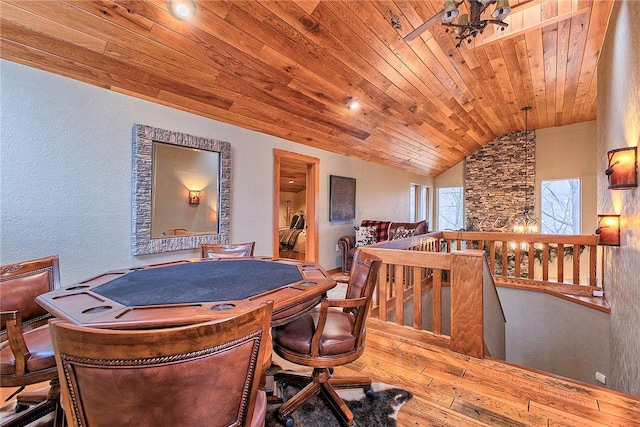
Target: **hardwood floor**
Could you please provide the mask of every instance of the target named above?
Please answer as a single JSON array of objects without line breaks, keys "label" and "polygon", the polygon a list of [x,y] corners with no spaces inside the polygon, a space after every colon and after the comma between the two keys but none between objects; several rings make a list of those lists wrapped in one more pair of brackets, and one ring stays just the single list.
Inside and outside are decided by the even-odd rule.
[{"label": "hardwood floor", "polygon": [[366,351],[356,362],[336,369],[336,373],[346,374],[351,370],[369,375],[373,380],[395,384],[412,392],[414,396],[401,410],[398,419],[398,426],[602,426],[640,426],[640,399],[602,388],[535,371],[497,360],[471,358],[428,343],[430,335],[373,319],[368,319]]},{"label": "hardwood floor", "polygon": [[[430,334],[368,318],[366,351],[356,362],[336,369],[336,374],[347,374],[352,371],[368,374],[374,381],[392,383],[413,392],[413,398],[402,408],[398,417],[398,427],[419,426],[600,426],[640,426],[640,399],[598,387],[535,371],[492,359],[477,359],[458,354],[433,344]],[[2,388],[3,397],[13,390]]]}]

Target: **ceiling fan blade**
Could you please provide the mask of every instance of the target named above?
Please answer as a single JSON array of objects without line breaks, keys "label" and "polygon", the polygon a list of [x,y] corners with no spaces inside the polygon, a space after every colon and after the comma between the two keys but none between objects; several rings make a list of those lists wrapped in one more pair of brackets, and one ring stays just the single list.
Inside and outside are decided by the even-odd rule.
[{"label": "ceiling fan blade", "polygon": [[419,26],[411,32],[406,36],[404,38],[405,41],[410,41],[416,38],[425,31],[431,27],[439,21],[445,9],[443,9],[428,20]]},{"label": "ceiling fan blade", "polygon": [[[419,26],[403,38],[406,41],[412,41],[425,31],[434,25],[440,20],[443,13],[444,13],[444,9],[443,9],[428,20]],[[545,0],[524,0],[519,3],[511,7],[511,14],[517,12],[539,4]]]}]

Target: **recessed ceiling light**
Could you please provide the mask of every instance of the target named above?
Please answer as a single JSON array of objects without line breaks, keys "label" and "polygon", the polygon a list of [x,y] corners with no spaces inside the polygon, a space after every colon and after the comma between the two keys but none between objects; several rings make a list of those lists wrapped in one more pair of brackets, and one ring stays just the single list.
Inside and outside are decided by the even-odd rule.
[{"label": "recessed ceiling light", "polygon": [[178,19],[183,20],[195,15],[195,4],[193,0],[169,0],[169,5],[172,15]]},{"label": "recessed ceiling light", "polygon": [[360,108],[362,103],[362,101],[361,100],[357,98],[352,98],[348,104],[348,108],[351,110],[356,110]]}]

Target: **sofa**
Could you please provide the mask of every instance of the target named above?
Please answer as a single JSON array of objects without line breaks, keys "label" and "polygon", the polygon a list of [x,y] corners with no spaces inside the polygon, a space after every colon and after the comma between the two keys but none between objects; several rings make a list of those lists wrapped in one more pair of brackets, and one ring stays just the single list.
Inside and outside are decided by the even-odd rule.
[{"label": "sofa", "polygon": [[351,266],[353,259],[353,255],[357,247],[392,240],[410,237],[427,233],[428,229],[428,223],[424,220],[417,222],[399,222],[376,220],[362,220],[360,226],[354,227],[354,233],[349,235],[342,236],[338,241],[338,245],[342,253],[342,272],[350,272]]}]

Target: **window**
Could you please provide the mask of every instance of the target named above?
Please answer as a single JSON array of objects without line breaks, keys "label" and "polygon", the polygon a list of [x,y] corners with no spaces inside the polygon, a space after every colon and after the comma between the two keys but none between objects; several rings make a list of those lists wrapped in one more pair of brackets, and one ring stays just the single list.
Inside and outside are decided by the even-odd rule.
[{"label": "window", "polygon": [[427,219],[427,215],[429,211],[428,187],[417,184],[411,184],[410,191],[410,222],[415,222]]},{"label": "window", "polygon": [[580,197],[581,189],[580,179],[569,179],[541,181],[541,232],[548,234],[580,234]]},{"label": "window", "polygon": [[463,187],[450,187],[448,188],[438,188],[438,230],[460,230],[464,228],[463,219]]}]

